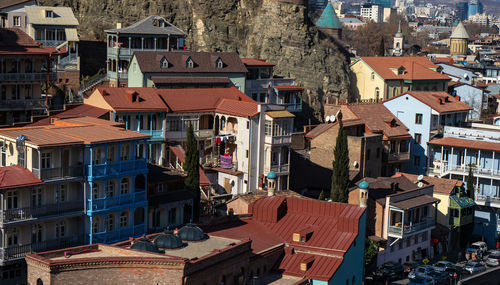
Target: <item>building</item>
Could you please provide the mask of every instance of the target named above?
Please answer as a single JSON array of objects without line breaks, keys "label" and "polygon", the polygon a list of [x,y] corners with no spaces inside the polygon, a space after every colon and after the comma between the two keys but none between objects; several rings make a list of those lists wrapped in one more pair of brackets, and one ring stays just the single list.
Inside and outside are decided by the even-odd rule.
[{"label": "building", "polygon": [[115,29],[105,30],[107,37],[107,77],[111,87],[122,86],[127,86],[128,74],[128,70],[133,53],[137,51],[153,51],[166,52],[185,49],[185,41],[186,33],[159,16],[150,16],[127,27],[123,28],[118,22]]},{"label": "building", "polygon": [[453,56],[463,57],[467,55],[468,49],[468,44],[469,36],[462,22],[461,21],[458,25],[453,31],[450,37],[450,54]]},{"label": "building", "polygon": [[467,20],[468,18],[468,3],[466,2],[459,2],[455,4],[455,16],[461,21]]},{"label": "building", "polygon": [[383,6],[385,8],[391,8],[393,7],[392,2],[392,0],[374,0],[373,3],[377,5]]},{"label": "building", "polygon": [[449,85],[449,93],[472,108],[473,109],[469,112],[468,119],[470,121],[477,121],[481,119],[484,111],[488,109],[488,97],[486,92],[481,88],[465,83],[458,82],[454,82]]},{"label": "building", "polygon": [[[365,125],[363,120],[355,118],[346,118],[342,117],[342,121],[345,132],[346,131],[349,150],[349,170],[358,173],[362,177],[377,177],[381,175],[382,163],[382,135],[375,133],[365,133]],[[306,146],[310,161],[314,164],[329,169],[333,168],[335,142],[338,136],[339,126],[338,119],[334,116],[330,116],[336,119],[329,119],[327,123],[320,124],[311,129],[305,134]]]},{"label": "building", "polygon": [[342,26],[333,7],[331,2],[329,0],[327,5],[323,11],[319,19],[317,20],[316,25],[320,31],[333,37],[333,38],[342,39]]},{"label": "building", "polygon": [[[360,119],[365,125],[365,134],[382,134],[382,148],[375,151],[374,159],[378,159],[382,161],[381,170],[378,176],[390,176],[405,169],[407,163],[410,160],[411,136],[408,132],[408,128],[393,114],[382,104],[351,104],[347,105],[342,105],[340,109],[344,118],[353,118]],[[329,105],[325,105],[325,115],[328,115],[327,109]],[[367,153],[368,157],[371,154]]]},{"label": "building", "polygon": [[296,85],[295,79],[282,77],[274,74],[274,64],[270,63],[263,59],[257,59],[243,58],[242,61],[247,69],[248,71],[245,84],[245,93],[254,100],[258,102],[281,105],[285,106],[288,111],[293,112],[300,112],[302,109],[302,100],[303,88]]},{"label": "building", "polygon": [[0,5],[0,28],[17,28],[23,31],[23,32],[27,32],[26,27],[27,29],[26,16],[26,12],[24,8],[26,6],[32,6],[36,5],[35,0],[10,0],[8,1],[3,1]]},{"label": "building", "polygon": [[339,20],[343,27],[354,30],[362,26],[366,25],[366,23],[362,21],[357,18],[353,17],[343,17],[345,18],[340,18]]},{"label": "building", "polygon": [[151,135],[149,142],[149,161],[154,164],[179,168],[177,160],[183,156],[173,148],[177,145],[184,146],[188,124],[192,124],[200,149],[200,160],[205,170],[215,172],[213,181],[221,193],[225,192],[233,195],[246,193],[257,188],[261,181],[261,177],[272,171],[278,175],[277,190],[288,189],[289,172],[290,168],[289,158],[294,115],[285,110],[283,106],[257,103],[234,87],[228,88],[197,88],[175,89],[130,88],[98,88],[85,100],[85,104],[108,110],[112,121],[125,121],[125,128]]},{"label": "building", "polygon": [[57,75],[52,68],[57,59],[58,52],[53,48],[41,47],[25,33],[19,29],[15,28],[0,29],[0,36],[2,39],[0,42],[0,126],[4,127],[9,126],[31,123],[35,117],[40,117],[47,116],[48,102],[41,96],[48,91],[42,89],[42,85],[56,81]]},{"label": "building", "polygon": [[449,63],[435,63],[441,67],[441,72],[449,76],[450,76],[452,82],[453,81],[461,82],[472,85],[476,82],[478,76],[471,71],[471,70],[463,68],[453,65],[453,60],[454,59],[450,58],[451,62]]},{"label": "building", "polygon": [[469,168],[471,168],[475,178],[474,185],[475,191],[475,203],[478,205],[475,211],[475,218],[474,233],[479,236],[483,236],[490,246],[494,246],[498,235],[497,230],[500,204],[499,202],[500,180],[498,174],[500,170],[498,164],[499,158],[497,154],[499,150],[498,140],[500,136],[500,131],[497,126],[473,123],[470,128],[464,128],[447,126],[444,129],[443,137],[434,139],[428,142],[429,163],[428,175],[443,177],[461,180],[465,182],[468,176]]},{"label": "building", "polygon": [[474,16],[474,15],[483,13],[483,7],[482,3],[478,0],[469,0],[468,7],[468,17]]},{"label": "building", "polygon": [[437,227],[432,234],[433,238],[437,238],[442,247],[442,253],[444,254],[448,251],[459,250],[467,246],[467,244],[471,239],[473,228],[473,220],[475,203],[473,199],[469,198],[465,190],[465,183],[460,180],[427,176],[419,177],[417,175],[405,173],[398,173],[394,176],[402,176],[407,178],[411,181],[420,182],[425,185],[434,185],[433,197],[439,199],[440,203],[436,205],[438,211],[436,218]]},{"label": "building", "polygon": [[130,63],[131,70],[128,73],[128,87],[135,87],[176,88],[205,88],[234,86],[242,92],[245,92],[245,79],[248,71],[237,53],[209,52],[190,52],[186,51],[168,52],[143,52],[137,51],[132,56]]},{"label": "building", "polygon": [[360,11],[360,15],[367,20],[371,20],[375,22],[376,23],[380,23],[384,21],[384,10],[383,6],[367,3],[369,4],[365,4],[361,5]]},{"label": "building", "polygon": [[401,30],[401,23],[399,22],[398,30],[393,39],[393,44],[392,55],[395,56],[403,56],[404,54],[404,36]]},{"label": "building", "polygon": [[488,26],[490,22],[490,17],[485,13],[481,13],[483,14],[478,13],[469,17],[469,20],[470,22],[485,26]]},{"label": "building", "polygon": [[423,174],[427,165],[426,161],[427,153],[427,142],[437,135],[443,133],[443,126],[458,126],[467,120],[468,113],[472,108],[461,102],[446,92],[412,91],[408,91],[397,96],[384,101],[383,105],[397,117],[408,129],[413,138],[411,142],[410,153],[411,157],[406,169],[406,172]]},{"label": "building", "polygon": [[368,239],[375,241],[379,244],[379,250],[377,256],[377,266],[390,262],[402,263],[412,261],[419,261],[426,257],[432,258],[434,253],[430,244],[431,230],[435,228],[437,215],[434,205],[440,203],[438,199],[432,197],[433,193],[433,185],[418,185],[404,177],[379,177],[377,178],[365,178],[349,190],[349,204],[358,205],[366,208],[367,215],[366,234]]},{"label": "building", "polygon": [[[275,281],[285,284],[294,284],[308,282],[326,284],[355,283],[363,278],[363,252],[366,217],[363,208],[351,205],[280,196],[260,197],[249,205],[246,217],[230,217],[224,222],[213,226],[205,227],[205,231],[191,224],[185,226],[174,232],[168,231],[122,242],[109,246],[101,244],[43,253],[33,254],[27,257],[29,281],[31,285],[37,282],[45,284],[86,284],[96,282],[107,282],[136,280],[147,283],[190,284],[245,284],[249,282],[267,283]],[[88,274],[98,269],[100,274]]]},{"label": "building", "polygon": [[450,79],[447,75],[441,74],[438,67],[428,59],[424,57],[361,57],[355,59],[350,65],[353,87],[353,91],[355,98],[362,100],[372,101],[378,101],[391,98],[404,92],[413,90],[436,91],[447,91],[447,86]]},{"label": "building", "polygon": [[55,47],[59,52],[57,66],[58,79],[56,85],[66,92],[75,94],[78,92],[80,84],[80,59],[78,53],[78,49],[79,37],[77,31],[79,23],[70,7],[25,6],[27,26],[27,33],[36,41],[40,43],[45,47]]}]

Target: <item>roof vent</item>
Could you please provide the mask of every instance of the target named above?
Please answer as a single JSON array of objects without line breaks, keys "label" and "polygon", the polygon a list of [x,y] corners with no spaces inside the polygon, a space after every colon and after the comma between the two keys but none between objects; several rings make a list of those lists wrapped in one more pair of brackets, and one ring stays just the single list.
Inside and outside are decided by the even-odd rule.
[{"label": "roof vent", "polygon": [[292,239],[295,242],[302,242],[304,243],[308,241],[312,236],[314,232],[312,228],[308,227],[298,231],[293,232]]}]

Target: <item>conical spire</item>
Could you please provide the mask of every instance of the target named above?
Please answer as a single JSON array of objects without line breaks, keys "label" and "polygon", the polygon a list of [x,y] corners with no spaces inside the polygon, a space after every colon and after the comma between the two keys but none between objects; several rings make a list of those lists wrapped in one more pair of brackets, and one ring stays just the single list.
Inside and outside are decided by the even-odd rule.
[{"label": "conical spire", "polygon": [[317,28],[318,27],[325,28],[332,28],[341,29],[341,24],[330,1],[328,1],[328,3],[324,10],[323,10],[322,14],[316,23]]},{"label": "conical spire", "polygon": [[395,37],[399,38],[403,37],[403,35],[401,29],[401,21],[399,21],[399,24],[397,34],[396,32]]},{"label": "conical spire", "polygon": [[460,22],[454,30],[450,37],[450,38],[461,39],[469,39],[469,36],[462,22]]}]

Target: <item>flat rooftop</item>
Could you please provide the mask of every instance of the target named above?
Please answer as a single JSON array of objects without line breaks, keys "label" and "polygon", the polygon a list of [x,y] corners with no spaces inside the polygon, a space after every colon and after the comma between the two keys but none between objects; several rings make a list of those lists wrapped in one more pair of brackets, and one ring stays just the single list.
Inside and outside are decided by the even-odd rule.
[{"label": "flat rooftop", "polygon": [[240,240],[221,237],[215,236],[209,236],[209,238],[201,241],[195,241],[187,242],[187,246],[177,249],[171,249],[165,250],[165,255],[191,259],[196,257],[200,258],[207,255],[211,253],[215,250],[220,250],[225,248],[230,247],[240,242]]},{"label": "flat rooftop", "polygon": [[96,244],[91,246],[84,246],[73,248],[48,252],[44,253],[38,253],[37,255],[44,258],[48,259],[52,261],[68,261],[78,259],[101,258],[114,257],[112,258],[121,257],[145,257],[158,258],[158,254],[144,251],[130,250],[126,248],[121,248],[119,247],[101,244]]}]

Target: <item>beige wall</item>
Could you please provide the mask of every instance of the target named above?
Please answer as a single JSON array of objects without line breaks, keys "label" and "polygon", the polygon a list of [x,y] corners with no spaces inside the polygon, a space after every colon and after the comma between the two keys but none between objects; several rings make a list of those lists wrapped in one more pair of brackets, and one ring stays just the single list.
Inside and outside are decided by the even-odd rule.
[{"label": "beige wall", "polygon": [[104,99],[99,91],[99,90],[96,89],[89,97],[84,99],[84,104],[85,104],[97,107],[108,110],[113,110],[113,109]]},{"label": "beige wall", "polygon": [[440,203],[437,206],[438,213],[437,214],[437,223],[438,223],[447,227],[449,227],[448,213],[449,211],[449,195],[445,194],[435,193],[433,195],[434,198],[440,199]]},{"label": "beige wall", "polygon": [[354,81],[350,81],[355,83],[354,91],[354,95],[356,99],[367,100],[376,98],[375,91],[378,86],[380,92],[379,99],[383,99],[385,92],[385,85],[384,80],[375,73],[373,81],[371,77],[373,71],[367,64],[360,60],[351,66],[351,69]]}]

